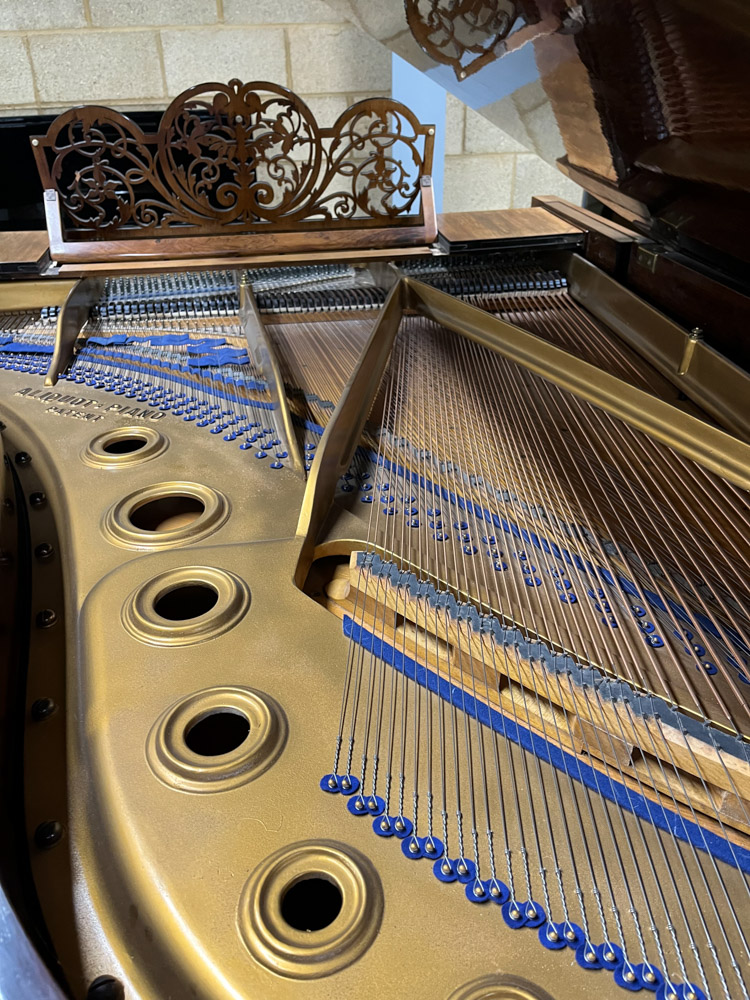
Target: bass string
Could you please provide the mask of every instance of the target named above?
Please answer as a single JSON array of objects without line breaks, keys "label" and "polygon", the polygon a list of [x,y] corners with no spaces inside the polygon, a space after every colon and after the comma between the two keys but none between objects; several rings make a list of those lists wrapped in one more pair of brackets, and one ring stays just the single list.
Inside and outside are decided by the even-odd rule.
[{"label": "bass string", "polygon": [[[620,428],[624,434],[634,439],[630,447],[629,461],[638,468],[652,489],[657,488],[662,499],[659,511],[662,516],[662,528],[684,523],[685,515],[691,513],[691,505],[683,504],[678,512],[674,505],[675,492],[669,485],[683,481],[684,472],[689,472],[695,486],[700,486],[710,508],[701,503],[694,516],[694,523],[698,532],[708,519],[715,530],[719,530],[727,543],[726,551],[715,545],[711,558],[721,560],[722,566],[713,574],[716,579],[732,576],[740,587],[746,586],[746,579],[739,575],[738,562],[750,569],[750,553],[746,553],[727,535],[725,511],[732,511],[732,519],[740,519],[745,525],[750,525],[750,508],[745,497],[741,497],[736,489],[727,494],[728,485],[665,446],[651,444],[657,450],[670,474],[657,476],[654,463],[647,464],[644,459],[643,435],[588,407],[589,415],[611,429]],[[669,552],[682,548],[687,558],[696,559],[689,552],[685,535],[672,531]],[[645,508],[641,493],[638,498],[641,508]],[[668,519],[663,516],[665,510],[671,515]],[[695,551],[702,552],[696,541]],[[701,600],[701,594],[695,593],[696,600]]]},{"label": "bass string", "polygon": [[[720,816],[719,818],[717,814],[717,819],[721,824]],[[709,798],[709,802],[710,800],[712,802],[713,800]],[[615,637],[616,639],[616,634]],[[699,773],[700,775],[700,770]],[[674,707],[676,707],[675,705]],[[649,651],[650,653],[650,650]],[[735,790],[736,792],[736,789]]]},{"label": "bass string", "polygon": [[[516,392],[516,406],[509,408],[509,412],[514,413],[518,413],[524,408],[527,418],[527,422],[526,426],[533,429],[540,422],[529,419],[528,411],[525,407],[525,400],[523,394]],[[678,943],[675,938],[674,942],[680,964],[683,977],[686,977],[685,969]],[[510,429],[509,434],[511,438],[520,433],[520,429],[518,427]],[[664,853],[664,849],[660,839],[658,841],[661,852],[662,850],[663,861],[667,862],[666,854]],[[652,870],[652,875],[657,886],[657,891],[659,883],[654,872]],[[686,929],[690,935],[690,933],[686,917],[684,919]],[[666,913],[667,911],[666,904],[662,898],[662,903]],[[676,890],[676,887],[673,882],[673,887],[679,900],[679,895]],[[684,911],[681,905],[681,900],[680,905],[681,912],[684,918]],[[625,734],[621,731],[621,737],[624,741]],[[638,781],[640,791],[643,792],[644,790]],[[583,732],[584,739],[586,739],[585,728]],[[671,869],[667,866],[666,870],[671,873]],[[615,633],[615,642],[617,639],[617,633]],[[543,558],[546,558],[546,554],[543,554]],[[705,980],[705,975],[701,977]],[[545,675],[545,684],[547,683]],[[587,748],[591,751],[587,744]],[[646,855],[648,856],[650,861],[650,855]],[[559,502],[559,496],[558,498],[558,504]],[[618,724],[619,722],[619,716],[618,718]]]},{"label": "bass string", "polygon": [[[546,796],[542,796],[542,802],[546,804]],[[486,664],[484,664],[485,682],[486,680]],[[564,895],[563,897],[563,905],[565,905]],[[471,656],[471,650],[469,650],[469,656]],[[448,463],[449,465],[453,463]]]},{"label": "bass string", "polygon": [[[514,472],[509,474],[516,482],[522,481],[523,477],[519,469],[523,464],[519,460],[515,445],[517,440],[524,440],[528,439],[529,433],[529,428],[518,427],[512,428],[505,427],[501,430],[497,425],[494,425],[493,432],[491,436],[493,440],[506,442],[507,447],[503,450],[506,456],[510,453],[512,461],[514,461],[516,468]],[[517,407],[512,407],[498,400],[496,407],[488,408],[493,417],[498,411],[502,413],[511,413],[518,417],[518,411]],[[647,957],[639,924],[636,923],[636,931],[638,935],[644,960],[647,962]],[[495,387],[504,387],[508,380],[504,374],[500,377],[493,381]],[[541,723],[545,738],[549,738],[550,735],[547,730],[544,715],[540,713],[541,717]],[[534,686],[535,697],[539,706],[539,694],[533,672],[531,675]],[[647,908],[649,907],[647,895],[641,881],[641,889]],[[619,853],[616,841],[613,837],[613,845],[619,862]],[[586,937],[586,945],[587,949],[591,950],[591,944],[587,932]],[[631,852],[631,856],[635,861],[635,851],[629,841]],[[629,900],[631,912],[634,909],[631,896]],[[530,722],[530,717],[528,711],[528,706],[526,705],[527,720]],[[550,628],[545,622],[545,629],[549,634]],[[546,560],[546,553],[542,552],[542,559]],[[477,367],[476,371],[482,371],[482,367]],[[479,417],[480,427],[484,423]],[[531,567],[531,571],[535,573],[535,567]],[[556,790],[559,797],[559,785]],[[533,494],[526,494],[530,499]],[[542,613],[544,613],[544,605],[542,605]],[[626,835],[628,828],[624,827]],[[553,857],[556,856],[553,849]],[[636,866],[636,872],[638,875],[638,870]],[[561,895],[563,895],[561,884]],[[567,834],[567,829],[565,825],[564,826]],[[553,603],[552,608],[556,608]],[[544,798],[544,789],[542,793]],[[566,916],[566,924],[568,923]],[[525,700],[525,695],[522,695]],[[556,868],[559,867],[556,863]],[[523,686],[521,690],[523,693]]]},{"label": "bass string", "polygon": [[[688,677],[685,677],[684,671],[679,663],[675,662],[676,669],[682,672],[683,679],[691,692],[698,706],[700,703],[696,693]],[[588,454],[584,453],[583,456],[584,460],[590,465]],[[659,588],[657,583],[653,580],[653,576],[651,576],[651,583],[655,586],[658,591]],[[571,401],[566,398],[565,403],[569,409],[571,406]],[[610,475],[610,470],[605,467],[606,474]],[[640,497],[636,496],[636,501],[640,501]],[[616,484],[612,484],[614,490],[616,488]],[[644,541],[648,542],[648,539],[644,537]],[[662,682],[664,685],[664,679],[662,674]],[[621,518],[618,519],[621,524]],[[676,627],[678,623],[674,623]],[[643,537],[643,532],[640,533]],[[567,420],[567,414],[565,418]],[[642,503],[640,507],[643,507]]]},{"label": "bass string", "polygon": [[[618,724],[622,725],[619,719],[619,718],[618,719]],[[648,757],[643,758],[647,761],[648,761]],[[696,818],[694,812],[693,814],[694,818]],[[624,732],[622,735],[624,736]],[[640,786],[640,782],[639,780],[639,784]],[[669,784],[668,787],[670,787]],[[676,806],[676,801],[675,804]]]},{"label": "bass string", "polygon": [[[420,456],[420,460],[424,461],[423,454],[424,456],[424,449],[419,452]],[[443,568],[442,574],[444,578],[447,574],[447,570]],[[442,488],[440,488],[438,495],[442,495]],[[418,772],[418,765],[415,769],[415,774],[419,773]],[[422,545],[421,534],[419,542],[420,546]],[[454,482],[454,486],[459,486],[458,482]],[[455,492],[458,493],[460,492],[460,489],[456,489]],[[402,522],[402,538],[403,536],[403,520]],[[415,735],[418,730],[418,728],[415,728]],[[444,757],[444,753],[441,752],[441,757]],[[416,793],[416,783],[415,785],[415,795]],[[416,751],[415,753],[415,760],[416,758]],[[390,517],[387,522],[390,521]],[[421,556],[420,558],[420,564],[421,562]],[[431,832],[431,825],[430,830]],[[403,545],[402,548],[403,551]],[[402,743],[403,746],[403,740]],[[415,745],[416,748],[416,742]]]},{"label": "bass string", "polygon": [[[665,600],[666,595],[664,595],[658,582],[649,570],[650,582],[654,587],[657,593],[662,599],[667,607],[669,606]],[[742,802],[741,798],[728,771],[726,773],[728,778],[732,783],[732,787],[735,794],[737,795],[738,801]],[[705,638],[710,650],[711,645],[706,634],[702,628],[700,638]],[[633,540],[628,536],[627,531],[623,529],[625,538],[628,544],[633,544]],[[695,657],[696,666],[700,669],[702,666],[702,659],[696,656]],[[676,666],[679,664],[669,646],[669,650],[672,659]],[[675,629],[679,629],[679,623],[672,617],[672,624]],[[703,721],[708,722],[709,720],[705,712],[703,714]],[[676,700],[672,697],[672,701],[673,707],[677,708]],[[722,765],[726,770],[726,766],[723,762],[723,759],[720,754],[719,757],[722,761]],[[722,699],[716,699],[721,705],[722,703]],[[738,696],[741,697],[740,691],[737,691]],[[654,484],[654,489],[657,489],[657,484]],[[708,610],[704,605],[704,610],[708,612]],[[712,687],[715,686],[712,682]],[[746,819],[748,818],[745,812]]]},{"label": "bass string", "polygon": [[[624,344],[611,337],[604,336],[601,328],[596,326],[586,312],[572,300],[567,292],[545,293],[558,296],[562,311],[545,309],[542,313],[534,309],[538,304],[534,296],[518,295],[517,307],[520,311],[513,316],[514,320],[536,334],[558,343],[594,363],[640,386],[658,394],[666,388],[669,394],[674,391],[670,383],[663,379],[648,366],[643,364],[637,367],[634,352]],[[744,501],[730,505],[744,523],[748,523]],[[735,544],[734,548],[739,561],[750,567],[750,556],[738,551]],[[677,460],[682,461],[690,475],[696,477],[694,463],[687,464],[680,456],[674,456]],[[725,522],[721,520],[715,526],[726,536]],[[723,567],[725,571],[734,572],[733,561]],[[583,330],[590,330],[588,337],[583,337]],[[620,365],[619,358],[627,362],[627,366]]]},{"label": "bass string", "polygon": [[[542,789],[542,801],[546,803],[546,796],[544,793],[544,789]],[[482,426],[482,421],[480,418],[477,422],[480,427]],[[517,718],[516,716],[516,720],[517,722]],[[525,707],[528,708],[528,706]],[[538,760],[537,763],[538,765]]]},{"label": "bass string", "polygon": [[[733,844],[724,826],[721,816],[716,807],[713,797],[707,787],[699,764],[693,753],[689,740],[685,739],[685,743],[690,753],[699,779],[703,787],[706,799],[714,813],[716,821],[726,841],[730,853],[736,857]],[[723,878],[712,855],[709,851],[707,854],[708,862],[714,870],[730,914],[740,937],[743,946],[747,952],[747,943],[743,933],[733,904]],[[686,793],[679,770],[672,757],[668,742],[664,741],[674,772],[675,778],[680,785],[683,797],[687,799],[687,804],[693,819],[701,830],[700,824],[691,802],[690,796]],[[652,755],[656,760],[668,789],[674,801],[674,795],[672,789],[672,784],[662,765],[658,753]],[[716,755],[721,760],[726,774],[741,805],[742,803],[733,780],[726,767],[721,754]],[[703,871],[703,867],[696,854],[695,859],[701,873],[701,877],[704,882],[708,897],[713,904],[713,896],[708,892],[708,888]],[[649,755],[645,754],[643,759],[654,784],[649,761]],[[738,979],[744,995],[745,989],[741,974],[738,973]],[[652,749],[656,751],[656,745],[649,730],[647,730],[652,743]],[[723,933],[723,924],[718,918],[717,911],[717,921]],[[746,882],[743,878],[743,884],[747,894],[748,890]],[[691,851],[695,852],[691,845]],[[704,846],[706,846],[704,837]]]},{"label": "bass string", "polygon": [[[543,813],[543,820],[548,832],[552,856],[553,869],[557,878],[564,924],[570,926],[568,906],[562,879],[562,869],[558,856],[554,830],[551,822],[546,789],[539,760],[536,755],[531,755],[537,786],[540,791],[539,797]],[[548,920],[551,920],[550,912],[551,906],[546,876],[545,863],[535,832],[535,840],[540,860],[539,872]],[[481,560],[480,565],[483,576],[483,589],[487,596],[483,599],[480,593],[480,611],[491,612],[491,601],[489,597],[486,560]],[[577,888],[580,889],[576,864],[570,839],[566,816],[562,813],[563,830]],[[472,468],[475,472],[484,471],[480,457],[478,465],[476,455],[466,455],[464,447],[464,454],[459,454],[459,464],[465,468]],[[482,451],[482,438],[486,430],[485,414],[476,414],[475,420],[479,430],[480,456]],[[522,685],[520,691],[526,726],[531,726],[531,717],[525,691]],[[514,689],[510,687],[513,722],[518,725],[518,711],[516,707]],[[561,802],[557,773],[553,770],[552,779],[556,794],[556,801]],[[585,907],[582,911],[584,925],[586,929],[586,942],[590,946]],[[482,649],[482,663],[485,682],[487,674],[487,667]],[[462,435],[457,438],[463,443],[465,439]],[[466,382],[462,372],[462,384]],[[475,401],[466,399],[469,405]],[[517,592],[517,580],[513,577]],[[466,559],[466,553],[464,549],[464,562]],[[475,688],[473,694],[476,699]],[[530,904],[532,911],[534,904]],[[545,630],[549,627],[545,624]],[[506,580],[505,574],[502,579]],[[520,672],[520,662],[518,668]]]},{"label": "bass string", "polygon": [[[405,730],[407,689],[404,678],[399,679],[393,671],[385,709],[388,720],[386,747],[386,764],[384,805],[386,817],[390,810],[394,754],[399,758],[398,804],[395,822],[397,830],[403,827],[403,809],[405,773],[406,737]],[[379,450],[374,467],[376,473],[383,463],[387,439],[401,434],[402,406],[408,370],[402,338],[397,335],[389,367],[389,377],[394,389],[390,405],[386,406],[378,444]],[[368,540],[365,552],[374,552],[378,549],[385,554],[396,548],[395,534],[396,530],[395,521],[387,519],[383,532],[375,515],[382,498],[375,494],[371,501],[371,512],[374,519],[374,542]],[[386,622],[389,615],[385,594],[385,583],[377,578],[373,613],[374,625],[373,635],[383,644],[386,637]],[[384,668],[373,643],[369,652],[369,676],[374,684],[377,661],[381,672]],[[379,759],[382,710],[380,707],[376,727],[377,741],[372,759]],[[363,748],[362,781],[366,772],[368,744],[366,732]],[[373,781],[373,799],[377,791],[377,773]],[[379,682],[378,689],[385,688],[384,682]],[[373,485],[376,494],[378,486],[376,481]]]},{"label": "bass string", "polygon": [[[439,416],[438,441],[438,454],[445,463],[446,486],[448,497],[456,495],[455,464],[452,448],[456,441],[456,436],[447,433],[448,421],[452,421],[449,428],[454,429],[457,421],[455,410],[455,392],[453,386],[446,386],[444,382],[441,394],[446,405],[438,406],[436,411]],[[469,798],[472,850],[476,874],[475,888],[480,880],[480,859],[477,813],[475,797],[474,756],[472,748],[470,715],[462,703],[465,749],[467,765],[467,782],[470,792]],[[478,715],[474,713],[475,738],[488,839],[491,843],[492,838],[490,817],[484,733]],[[475,702],[477,697],[473,659],[470,640],[463,648],[463,631],[459,622],[457,633],[457,668],[458,682],[463,692],[464,661],[468,659],[468,672],[471,679],[473,697]],[[449,522],[442,527],[450,542],[450,553],[454,567],[463,568],[466,579],[465,555],[462,546],[456,544],[456,534],[450,527],[454,515],[449,505]],[[447,556],[442,569],[443,579],[449,579]],[[443,497],[442,483],[439,482],[438,496]],[[441,375],[446,371],[444,363],[438,368]],[[441,552],[445,556],[446,548],[444,542]],[[462,854],[459,860],[459,866],[464,859]]]},{"label": "bass string", "polygon": [[477,370],[481,370],[480,371],[482,370],[480,366]]},{"label": "bass string", "polygon": [[[562,746],[562,742],[557,724],[556,715],[552,715],[556,729],[556,731],[553,737],[547,732],[544,712],[541,709],[541,702],[533,671],[531,677],[534,687],[534,696],[536,700],[539,719],[540,717],[545,738],[553,738]],[[576,892],[579,896],[579,899],[583,905],[582,892],[578,878],[577,869],[567,827],[567,818],[564,818],[564,832],[576,884]],[[506,453],[512,450],[513,434],[502,432],[498,427],[494,427],[492,436],[487,430],[486,436],[498,441],[504,439],[508,441],[508,447]],[[560,789],[557,780],[555,770],[553,778],[556,799],[562,811]],[[554,628],[559,629],[560,625],[554,612],[555,606],[553,603],[552,607],[555,623]],[[580,814],[578,812],[577,817],[580,831],[583,835],[583,826]],[[477,418],[477,421],[482,428],[486,427],[486,421],[481,418]],[[582,904],[582,919],[585,928],[587,923],[585,916],[585,910]],[[593,877],[593,869],[591,865],[590,854],[588,860],[589,869],[592,873],[592,880],[595,884]],[[550,632],[551,630],[549,624],[545,621],[545,631]],[[531,722],[527,705],[525,705],[527,712],[527,722]],[[577,810],[577,801],[574,796],[572,800]],[[482,568],[486,575],[486,564],[482,563]],[[492,607],[488,596],[487,601],[488,607]],[[587,943],[590,944],[588,933],[586,932]],[[541,606],[542,613],[544,613],[545,605]],[[485,587],[487,591],[490,590],[486,582]],[[475,371],[479,372],[481,369],[475,367]],[[481,382],[481,375],[476,376]],[[564,921],[568,924],[567,915]],[[584,838],[582,843],[587,843]],[[563,906],[565,906],[564,897],[563,899]],[[503,573],[502,579],[506,579]],[[570,782],[570,776],[568,773],[568,779]],[[570,736],[572,742],[572,732]]]},{"label": "bass string", "polygon": [[[328,780],[330,787],[335,787],[339,768],[346,718],[349,711],[351,721],[349,740],[347,745],[345,774],[342,780],[345,789],[351,788],[351,764],[354,751],[354,733],[364,650],[354,642],[354,628],[349,639],[338,734],[335,744],[332,773]],[[353,624],[364,624],[364,607],[366,599],[360,597],[362,589],[362,567],[360,567],[352,617]],[[391,409],[394,389],[394,380],[390,377],[390,367],[385,382],[385,409],[387,413]],[[366,545],[366,550],[370,551],[373,532],[376,528],[373,503],[369,510]],[[381,449],[383,438],[378,443],[378,461],[382,455]],[[352,691],[352,675],[355,671],[355,685]],[[360,599],[363,605],[360,610]]]}]

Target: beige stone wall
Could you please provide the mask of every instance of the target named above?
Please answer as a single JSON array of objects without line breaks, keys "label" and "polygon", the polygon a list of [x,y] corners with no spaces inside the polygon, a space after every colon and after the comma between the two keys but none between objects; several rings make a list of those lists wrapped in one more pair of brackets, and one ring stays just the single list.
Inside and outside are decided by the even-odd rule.
[{"label": "beige stone wall", "polygon": [[377,42],[337,16],[322,0],[0,0],[0,114],[56,112],[73,104],[94,101],[123,110],[163,106],[193,83],[214,79],[270,80],[288,86],[305,98],[323,124],[330,124],[354,99],[390,93],[390,53]]},{"label": "beige stone wall", "polygon": [[[348,6],[316,0],[0,0],[0,115],[55,113],[77,103],[95,102],[125,110],[162,106],[188,86],[205,80],[266,79],[289,86],[308,102],[322,124],[331,124],[348,105],[363,97],[390,93],[391,51],[366,32],[372,26],[347,20]],[[550,147],[549,107],[541,90],[528,89],[492,107],[502,130],[448,94],[444,210],[494,209],[529,205],[531,194],[559,194],[579,201],[581,191],[531,150],[542,152],[549,160],[559,153]],[[371,0],[374,11],[381,0]]]},{"label": "beige stone wall", "polygon": [[582,190],[533,150],[544,143],[551,160],[564,153],[549,105],[539,84],[532,84],[492,108],[497,112],[499,104],[509,127],[507,131],[497,127],[481,114],[468,108],[452,94],[447,94],[444,211],[463,211],[529,207],[532,195],[555,194],[580,204]]}]

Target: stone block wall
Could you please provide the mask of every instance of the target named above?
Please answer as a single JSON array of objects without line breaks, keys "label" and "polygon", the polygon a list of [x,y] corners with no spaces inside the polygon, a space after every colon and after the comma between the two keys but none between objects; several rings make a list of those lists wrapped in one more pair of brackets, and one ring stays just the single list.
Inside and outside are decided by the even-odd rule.
[{"label": "stone block wall", "polygon": [[306,99],[323,124],[328,124],[352,102],[366,96],[389,94],[391,53],[345,20],[340,19],[320,0],[21,0],[0,0],[0,115],[54,113],[75,104],[95,101],[124,111],[162,106],[190,85],[212,79],[270,80],[289,87]]},{"label": "stone block wall", "polygon": [[[507,98],[502,102],[508,121],[508,131],[502,130],[449,93],[447,97],[444,211],[464,211],[529,207],[533,195],[556,194],[580,205],[581,189],[534,150],[550,136],[560,147],[550,151],[550,160],[564,153],[552,116],[551,108],[538,84],[530,84],[512,98]],[[535,106],[531,95],[523,92],[538,87],[539,101]],[[516,107],[524,98],[531,106],[519,112]]]},{"label": "stone block wall", "polygon": [[[56,113],[78,103],[101,103],[124,111],[166,106],[172,98],[196,82],[214,79],[270,80],[290,87],[307,101],[322,125],[330,125],[349,104],[364,97],[390,94],[391,51],[325,0],[0,0],[0,115]],[[580,190],[533,152],[546,136],[544,116],[550,112],[543,95],[528,94],[524,108],[508,107],[506,132],[448,94],[444,211],[528,206],[532,194],[559,194],[580,201]]]}]

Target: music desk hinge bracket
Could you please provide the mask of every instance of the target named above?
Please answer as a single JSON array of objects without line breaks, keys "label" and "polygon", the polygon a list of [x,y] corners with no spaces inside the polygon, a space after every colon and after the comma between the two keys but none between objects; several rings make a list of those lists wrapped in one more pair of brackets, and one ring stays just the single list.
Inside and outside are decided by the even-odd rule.
[{"label": "music desk hinge bracket", "polygon": [[652,273],[655,273],[660,255],[658,251],[654,249],[653,245],[649,246],[643,244],[639,244],[636,251],[636,258],[638,263]]}]

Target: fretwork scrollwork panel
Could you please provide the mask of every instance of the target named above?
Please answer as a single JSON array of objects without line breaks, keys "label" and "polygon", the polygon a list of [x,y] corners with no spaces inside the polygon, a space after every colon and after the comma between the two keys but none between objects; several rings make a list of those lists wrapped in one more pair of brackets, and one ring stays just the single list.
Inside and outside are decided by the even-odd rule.
[{"label": "fretwork scrollwork panel", "polygon": [[458,80],[463,80],[497,59],[504,53],[503,42],[509,34],[517,17],[517,4],[509,0],[477,0],[467,3],[451,3],[444,0],[406,0],[405,5],[407,23],[417,43],[433,60],[452,67]]},{"label": "fretwork scrollwork panel", "polygon": [[56,193],[60,212],[61,234],[65,241],[79,241],[290,232],[424,226],[423,191],[431,169],[434,128],[420,123],[404,104],[381,98],[360,101],[343,113],[332,127],[322,128],[304,102],[287,89],[270,83],[243,83],[233,79],[229,84],[207,83],[188,89],[170,104],[155,134],[145,134],[130,118],[115,111],[94,105],[72,109],[57,117],[46,136],[33,139],[38,168],[46,191]]}]

